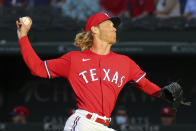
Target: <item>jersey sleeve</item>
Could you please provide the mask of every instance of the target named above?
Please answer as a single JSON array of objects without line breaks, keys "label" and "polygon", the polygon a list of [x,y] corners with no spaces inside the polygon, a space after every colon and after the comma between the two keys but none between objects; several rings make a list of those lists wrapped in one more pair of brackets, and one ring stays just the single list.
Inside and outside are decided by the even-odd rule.
[{"label": "jersey sleeve", "polygon": [[71,53],[72,52],[68,53],[57,59],[47,60],[44,61],[45,67],[47,71],[48,75],[49,78],[63,77],[66,78],[68,77],[71,61]]},{"label": "jersey sleeve", "polygon": [[63,77],[67,78],[68,77],[68,73],[71,59],[71,52],[68,53],[59,58],[50,60],[42,61],[38,55],[36,53],[32,47],[29,40],[27,36],[25,36],[22,38],[18,40],[21,51],[22,56],[26,64],[30,70],[32,75],[38,76],[39,77],[48,78]]},{"label": "jersey sleeve", "polygon": [[139,81],[140,82],[134,83],[135,87],[139,88],[141,90],[145,93],[154,97],[159,98],[160,98],[159,94],[161,89],[158,85],[155,84],[150,81],[145,77],[144,78]]},{"label": "jersey sleeve", "polygon": [[128,80],[133,82],[136,83],[140,81],[144,76],[145,78],[146,73],[140,69],[140,68],[133,60],[129,59],[129,76]]},{"label": "jersey sleeve", "polygon": [[27,36],[25,36],[18,40],[18,41],[21,51],[22,56],[24,61],[30,70],[32,75],[34,75],[40,77],[47,78],[47,73],[45,68],[44,63],[36,53],[32,47],[29,40]]}]

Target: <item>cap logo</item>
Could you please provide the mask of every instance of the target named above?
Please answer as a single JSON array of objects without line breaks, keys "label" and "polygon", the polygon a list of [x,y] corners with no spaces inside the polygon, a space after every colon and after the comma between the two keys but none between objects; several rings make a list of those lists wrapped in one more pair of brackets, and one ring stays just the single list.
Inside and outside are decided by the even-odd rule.
[{"label": "cap logo", "polygon": [[103,13],[107,16],[110,17],[107,13]]},{"label": "cap logo", "polygon": [[164,110],[165,113],[168,113],[169,111],[166,107]]}]

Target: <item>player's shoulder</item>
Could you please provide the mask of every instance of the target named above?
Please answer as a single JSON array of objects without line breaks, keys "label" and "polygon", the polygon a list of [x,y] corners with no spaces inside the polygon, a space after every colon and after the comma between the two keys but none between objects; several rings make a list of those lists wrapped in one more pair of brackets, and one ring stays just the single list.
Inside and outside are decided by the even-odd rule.
[{"label": "player's shoulder", "polygon": [[78,51],[71,51],[67,53],[66,53],[61,56],[62,59],[71,59],[75,57],[73,56],[78,56],[78,54],[82,52]]},{"label": "player's shoulder", "polygon": [[125,60],[130,59],[127,55],[120,54],[113,52],[112,52],[115,57],[120,57],[118,58],[127,59]]}]

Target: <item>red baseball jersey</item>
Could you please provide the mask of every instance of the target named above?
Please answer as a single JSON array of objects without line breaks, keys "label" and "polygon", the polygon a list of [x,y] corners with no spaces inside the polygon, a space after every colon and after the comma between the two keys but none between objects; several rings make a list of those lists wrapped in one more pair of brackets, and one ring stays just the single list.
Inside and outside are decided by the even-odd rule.
[{"label": "red baseball jersey", "polygon": [[132,81],[136,83],[142,81],[139,87],[147,93],[152,95],[161,89],[156,86],[142,78],[144,78],[145,74],[139,67],[136,63],[127,56],[118,54],[111,51],[106,55],[100,55],[95,53],[90,50],[80,51],[73,51],[68,53],[57,59],[41,61],[32,48],[29,41],[27,37],[23,37],[23,38],[19,40],[20,45],[22,54],[25,61],[28,66],[33,74],[42,77],[46,77],[50,78],[61,77],[68,79],[70,84],[73,89],[77,103],[77,107],[86,110],[90,112],[100,114],[98,115],[109,117],[115,105],[118,96],[120,92],[123,87],[128,81]]},{"label": "red baseball jersey", "polygon": [[111,51],[106,55],[100,55],[93,53],[90,49],[82,52],[78,51],[73,51],[66,54],[61,57],[61,58],[53,60],[49,60],[45,61],[45,64],[48,72],[48,76],[53,78],[56,77],[62,77],[67,78],[70,84],[74,91],[77,102],[77,107],[86,110],[90,112],[94,112],[100,115],[109,117],[111,112],[113,109],[117,99],[118,95],[124,84],[131,80],[136,81],[142,78],[145,74],[133,61],[126,56],[117,54]]}]

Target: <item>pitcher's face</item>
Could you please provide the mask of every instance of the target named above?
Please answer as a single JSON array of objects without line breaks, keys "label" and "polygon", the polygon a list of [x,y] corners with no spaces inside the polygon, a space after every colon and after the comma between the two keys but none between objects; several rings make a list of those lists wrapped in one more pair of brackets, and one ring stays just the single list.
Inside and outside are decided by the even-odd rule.
[{"label": "pitcher's face", "polygon": [[111,22],[113,21],[108,20],[106,21],[105,21],[101,23],[97,26],[99,31],[99,35],[98,33],[99,39],[100,39],[105,42],[109,43],[110,44],[115,44],[116,42],[116,28],[115,28],[113,23]]}]

